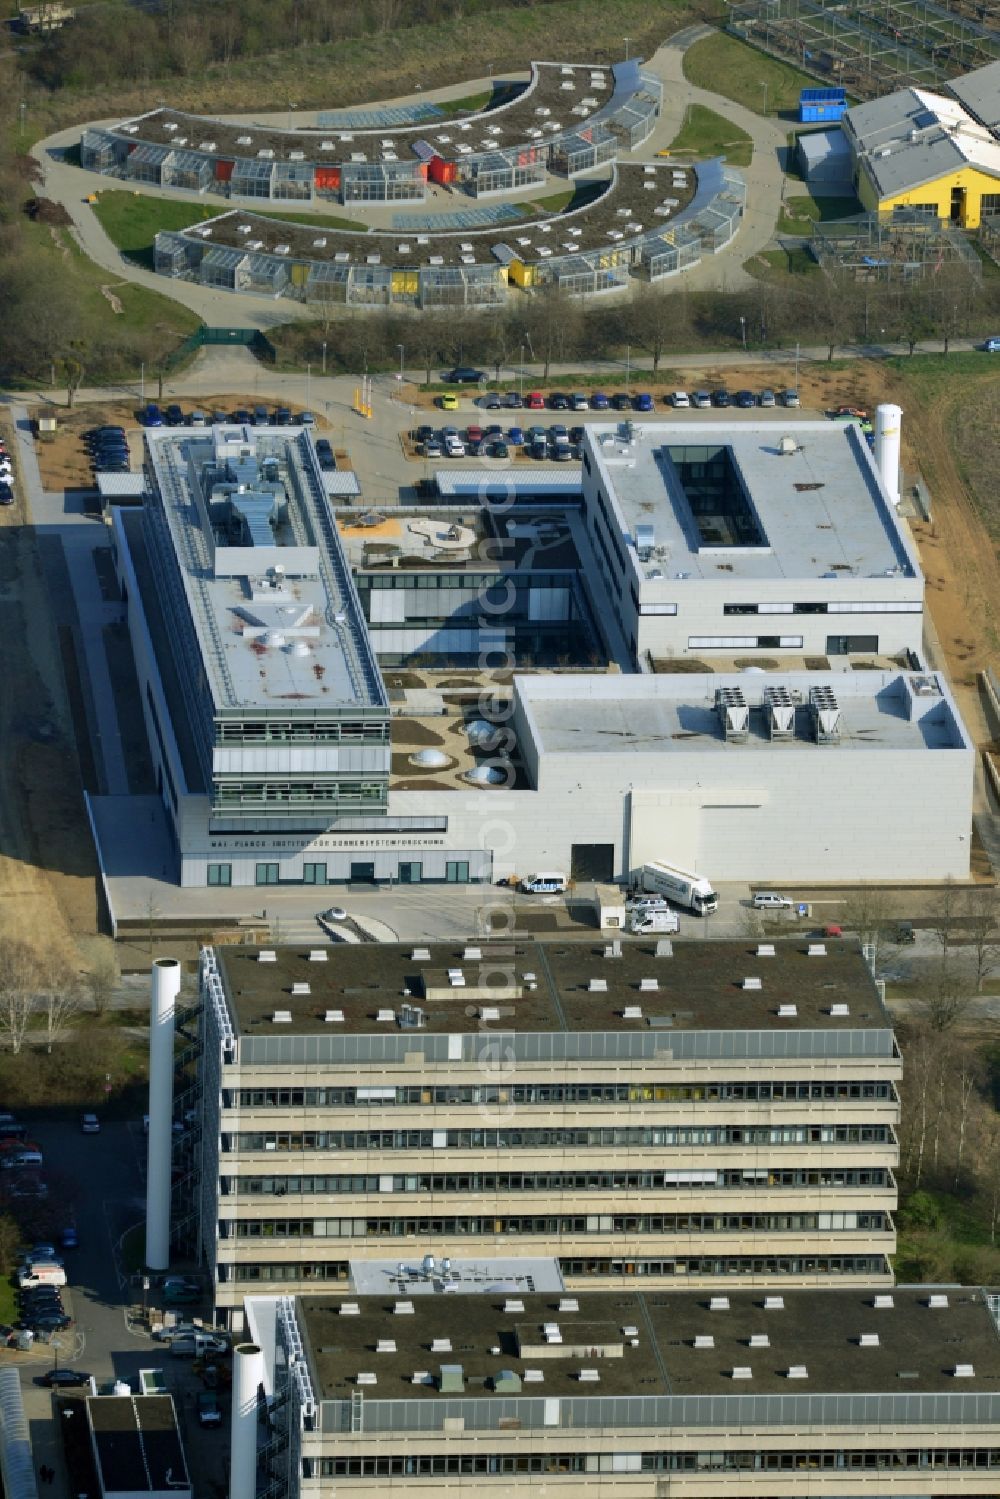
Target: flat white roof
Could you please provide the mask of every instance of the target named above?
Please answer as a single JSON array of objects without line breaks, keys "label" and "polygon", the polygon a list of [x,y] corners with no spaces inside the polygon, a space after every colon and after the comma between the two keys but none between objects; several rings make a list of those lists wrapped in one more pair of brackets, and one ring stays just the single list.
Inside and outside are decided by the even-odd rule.
[{"label": "flat white roof", "polygon": [[[874,460],[857,423],[824,421],[635,422],[592,424],[586,428],[585,450],[619,512],[621,527],[633,543],[639,526],[652,528],[653,561],[664,578],[725,582],[740,578],[775,580],[889,578],[922,579],[918,561],[883,490]],[[722,449],[727,450],[730,476],[745,498],[755,534],[750,542],[733,542],[725,516],[713,517],[711,507],[692,505],[690,485],[682,466],[712,461]],[[784,436],[794,439],[795,452],[783,455],[779,445]]]},{"label": "flat white roof", "polygon": [[[540,754],[722,754],[746,756],[756,751],[778,756],[805,749],[840,754],[851,751],[972,749],[945,680],[939,674],[871,671],[847,673],[784,673],[753,670],[735,673],[622,676],[591,675],[515,677],[515,687]],[[835,742],[817,744],[810,738],[807,723],[809,696],[811,687],[829,687],[840,711],[840,735]],[[794,737],[769,740],[760,708],[766,686],[787,687],[796,706]],[[716,689],[740,687],[750,710],[748,739],[740,741],[725,738],[715,708]]]}]

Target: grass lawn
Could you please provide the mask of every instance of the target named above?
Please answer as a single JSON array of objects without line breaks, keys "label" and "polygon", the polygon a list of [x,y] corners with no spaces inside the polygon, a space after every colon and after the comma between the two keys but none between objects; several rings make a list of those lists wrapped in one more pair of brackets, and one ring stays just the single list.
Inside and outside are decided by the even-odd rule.
[{"label": "grass lawn", "polygon": [[783,212],[777,223],[777,233],[789,235],[807,235],[810,231],[814,222],[827,222],[849,217],[861,211],[861,205],[855,197],[818,197],[804,195],[786,198]]},{"label": "grass lawn", "polygon": [[670,146],[671,154],[690,153],[705,158],[722,155],[733,165],[739,167],[748,166],[752,158],[752,142],[750,136],[718,114],[700,105],[692,105],[688,108],[682,129]]},{"label": "grass lawn", "polygon": [[684,55],[684,74],[694,85],[714,91],[758,113],[773,115],[797,112],[800,89],[818,86],[817,80],[786,63],[771,57],[730,35],[718,33],[695,43]]},{"label": "grass lawn", "polygon": [[819,271],[819,265],[804,247],[789,250],[779,249],[763,251],[744,264],[744,269],[751,275],[760,280],[769,281],[778,281],[789,275],[804,275]]},{"label": "grass lawn", "polygon": [[[226,211],[232,205],[222,202],[208,204],[199,200],[188,203],[125,190],[112,190],[99,193],[94,212],[113,243],[132,259],[149,269],[153,269],[153,247],[157,231],[182,229]],[[367,232],[367,225],[349,219],[311,214],[269,211],[260,216],[307,224],[316,227]]]},{"label": "grass lawn", "polygon": [[448,101],[437,101],[437,107],[446,115],[454,115],[480,112],[491,102],[492,94],[489,90]]},{"label": "grass lawn", "polygon": [[0,1323],[9,1326],[17,1319],[18,1313],[15,1289],[10,1278],[1,1278],[0,1283]]},{"label": "grass lawn", "polygon": [[117,248],[149,269],[153,269],[153,244],[156,233],[161,230],[180,230],[194,223],[216,216],[220,208],[198,202],[186,203],[123,190],[100,192],[92,209],[101,225]]},{"label": "grass lawn", "polygon": [[[37,273],[42,279],[61,280],[70,285],[84,320],[84,344],[102,344],[119,329],[155,335],[157,344],[168,353],[200,326],[200,319],[186,307],[159,293],[123,280],[93,263],[81,250],[69,230],[51,230],[42,224],[26,223],[24,227]],[[103,285],[120,301],[122,312],[117,314],[101,289]]]}]

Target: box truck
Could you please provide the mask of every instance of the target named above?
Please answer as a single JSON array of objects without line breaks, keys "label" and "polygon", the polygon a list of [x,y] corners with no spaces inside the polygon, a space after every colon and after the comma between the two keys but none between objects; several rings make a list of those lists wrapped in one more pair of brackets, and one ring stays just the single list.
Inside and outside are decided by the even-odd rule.
[{"label": "box truck", "polygon": [[711,914],[717,910],[718,898],[709,881],[697,874],[670,865],[661,861],[651,861],[644,864],[639,873],[638,888],[643,891],[664,896],[676,904],[684,907],[699,915]]}]

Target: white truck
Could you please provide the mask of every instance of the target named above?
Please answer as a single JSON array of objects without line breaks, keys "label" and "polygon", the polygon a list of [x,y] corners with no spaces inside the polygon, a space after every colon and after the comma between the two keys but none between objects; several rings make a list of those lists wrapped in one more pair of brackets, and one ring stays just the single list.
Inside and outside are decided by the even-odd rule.
[{"label": "white truck", "polygon": [[679,918],[676,912],[670,909],[650,909],[640,906],[631,910],[628,930],[633,934],[678,933],[680,926]]},{"label": "white truck", "polygon": [[639,872],[638,887],[644,891],[663,896],[698,915],[709,915],[718,909],[718,898],[709,881],[695,873],[678,868],[661,861],[651,861],[644,864]]}]

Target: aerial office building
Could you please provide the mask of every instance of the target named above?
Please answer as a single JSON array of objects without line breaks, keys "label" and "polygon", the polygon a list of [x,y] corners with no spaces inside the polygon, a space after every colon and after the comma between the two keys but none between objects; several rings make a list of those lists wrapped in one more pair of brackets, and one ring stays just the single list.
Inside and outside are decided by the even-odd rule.
[{"label": "aerial office building", "polygon": [[858,947],[791,938],[773,943],[640,941],[560,944],[520,937],[503,944],[204,950],[201,969],[202,1040],[195,1143],[179,1142],[173,1231],[210,1269],[219,1315],[239,1328],[243,1297],[258,1290],[350,1289],[350,1264],[434,1254],[556,1256],[567,1285],[578,1287],[892,1284],[900,1058],[888,1018]]},{"label": "aerial office building", "polygon": [[537,1489],[575,1496],[620,1492],[642,1498],[716,1499],[721,1494],[758,1499],[981,1497],[995,1492],[1000,1471],[1000,1345],[997,1295],[970,1287],[909,1287],[892,1290],[739,1290],[712,1297],[673,1287],[652,1294],[537,1291],[504,1276],[506,1266],[406,1263],[348,1302],[315,1297],[249,1303],[250,1316],[268,1350],[266,1388],[276,1396],[263,1465],[269,1492],[291,1499],[434,1489],[508,1496]]},{"label": "aerial office building", "polygon": [[[169,833],[174,874],[182,884],[217,886],[490,880],[535,868],[561,869],[578,880],[627,880],[651,857],[699,870],[713,881],[895,878],[960,878],[967,874],[974,751],[944,678],[920,668],[923,576],[858,430],[808,422],[782,428],[749,422],[728,436],[711,423],[596,428],[586,441],[579,489],[546,495],[528,468],[497,480],[511,507],[500,547],[490,497],[394,508],[386,515],[336,509],[338,472],[324,474],[306,431],[294,428],[161,429],[147,433],[149,495],[142,507],[112,511],[118,570],[127,605],[149,745]],[[396,690],[392,719],[380,662],[512,672],[486,694]],[[901,785],[907,787],[907,817],[896,814]]]}]

